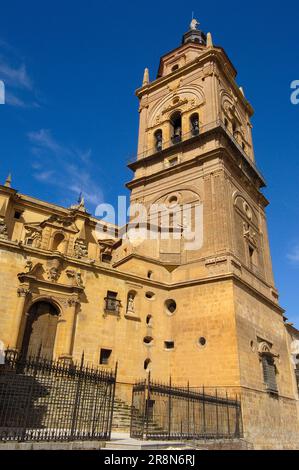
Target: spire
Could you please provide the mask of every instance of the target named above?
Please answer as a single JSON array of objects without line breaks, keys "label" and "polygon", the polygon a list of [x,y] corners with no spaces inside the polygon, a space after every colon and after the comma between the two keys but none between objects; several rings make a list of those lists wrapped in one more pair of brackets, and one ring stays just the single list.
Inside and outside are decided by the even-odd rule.
[{"label": "spire", "polygon": [[12,178],[10,173],[9,173],[6,179],[4,186],[5,186],[10,188],[11,186],[11,182]]},{"label": "spire", "polygon": [[239,89],[241,92],[244,97],[245,95],[244,90],[242,86],[240,86]]},{"label": "spire", "polygon": [[144,73],[142,86],[144,86],[148,84],[149,84],[149,72],[148,68],[145,68]]},{"label": "spire", "polygon": [[206,43],[207,47],[213,47],[213,45],[212,36],[210,32],[207,33],[207,38]]},{"label": "spire", "polygon": [[77,202],[77,204],[72,205],[70,208],[70,209],[82,211],[82,212],[86,212],[85,203],[85,201],[82,192],[80,192]]}]

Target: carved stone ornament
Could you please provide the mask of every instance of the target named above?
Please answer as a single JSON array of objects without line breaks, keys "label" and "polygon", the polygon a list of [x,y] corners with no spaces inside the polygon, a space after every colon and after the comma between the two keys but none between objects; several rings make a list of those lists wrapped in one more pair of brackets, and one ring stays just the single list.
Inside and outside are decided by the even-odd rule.
[{"label": "carved stone ornament", "polygon": [[17,293],[19,297],[25,297],[30,294],[31,294],[31,292],[29,288],[25,287],[20,287],[17,289]]},{"label": "carved stone ornament", "polygon": [[80,239],[76,239],[74,245],[74,256],[79,259],[88,257],[88,249],[84,240]]},{"label": "carved stone ornament", "polygon": [[176,108],[184,105],[188,103],[188,99],[186,98],[183,99],[179,97],[174,97],[173,100],[173,102],[162,110],[162,114],[164,114],[169,112]]},{"label": "carved stone ornament", "polygon": [[76,298],[69,298],[67,301],[69,307],[75,307],[80,304],[79,300]]},{"label": "carved stone ornament", "polygon": [[113,248],[115,241],[111,239],[106,239],[108,240],[98,240],[99,245],[100,249],[100,255],[102,256],[103,254],[106,255],[112,256]]},{"label": "carved stone ornament", "polygon": [[40,248],[41,244],[42,236],[42,229],[39,227],[37,227],[28,225],[26,226],[25,227],[25,243],[28,244],[28,239],[31,239],[32,241],[31,246],[36,248]]},{"label": "carved stone ornament", "polygon": [[57,282],[60,276],[61,272],[61,260],[57,258],[56,258],[52,260],[50,265],[49,266],[46,271],[48,279],[49,280],[52,282]]},{"label": "carved stone ornament", "polygon": [[248,223],[244,222],[243,223],[243,232],[244,238],[248,240],[252,245],[257,246],[257,242],[256,233],[250,226]]},{"label": "carved stone ornament", "polygon": [[73,287],[74,286],[79,287],[83,287],[83,282],[81,273],[70,269],[66,271],[67,276],[71,279]]},{"label": "carved stone ornament", "polygon": [[8,235],[7,226],[4,220],[5,219],[1,217],[0,220],[0,239],[8,240]]}]

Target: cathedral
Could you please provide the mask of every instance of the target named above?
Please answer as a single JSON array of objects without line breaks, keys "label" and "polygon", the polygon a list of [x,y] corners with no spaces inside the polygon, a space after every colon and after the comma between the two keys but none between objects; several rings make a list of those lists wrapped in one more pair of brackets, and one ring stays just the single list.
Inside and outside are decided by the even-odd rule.
[{"label": "cathedral", "polygon": [[[14,188],[10,176],[0,188],[0,340],[5,350],[13,350],[24,355],[40,353],[44,356],[70,362],[79,360],[83,351],[87,362],[106,368],[118,367],[116,394],[130,404],[132,384],[149,373],[158,380],[167,380],[171,374],[173,384],[225,388],[241,395],[244,438],[256,448],[299,448],[298,366],[292,362],[292,345],[299,337],[299,331],[287,322],[274,284],[265,212],[268,202],[262,190],[267,185],[255,162],[251,120],[254,110],[236,81],[237,71],[222,47],[214,45],[211,34],[202,32],[194,19],[180,45],[161,57],[156,79],[150,81],[149,70],[145,69],[142,85],[136,92],[139,103],[139,131],[137,157],[129,165],[133,178],[126,184],[130,192],[130,203],[144,207],[148,215],[154,206],[156,235],[132,240],[125,235],[127,227],[115,226],[92,215],[86,210],[83,197],[73,206],[66,208],[25,195]],[[193,227],[200,220],[195,244],[183,238],[186,220],[179,215],[188,207],[187,218]],[[169,214],[166,235],[163,230],[160,206]],[[149,231],[145,222],[144,231]]]}]

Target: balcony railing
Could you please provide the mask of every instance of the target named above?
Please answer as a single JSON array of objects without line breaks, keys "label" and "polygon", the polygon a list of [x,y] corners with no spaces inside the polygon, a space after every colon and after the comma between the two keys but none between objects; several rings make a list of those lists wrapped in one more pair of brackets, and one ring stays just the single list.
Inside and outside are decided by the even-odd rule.
[{"label": "balcony railing", "polygon": [[198,129],[193,129],[187,133],[172,137],[169,141],[159,141],[158,145],[142,152],[137,155],[137,161],[135,157],[129,158],[129,163],[133,163],[146,157],[154,155],[166,149],[177,146],[190,139],[195,138],[215,129],[220,128],[223,130],[230,140],[242,155],[249,164],[255,171],[263,181],[265,183],[264,177],[250,157],[245,151],[239,143],[234,136],[227,128],[222,120],[219,119],[217,120],[202,126]]}]

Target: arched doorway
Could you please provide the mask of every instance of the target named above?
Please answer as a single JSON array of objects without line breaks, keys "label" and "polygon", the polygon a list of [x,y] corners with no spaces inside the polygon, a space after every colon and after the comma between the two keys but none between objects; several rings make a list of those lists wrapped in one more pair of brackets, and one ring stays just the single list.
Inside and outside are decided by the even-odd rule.
[{"label": "arched doorway", "polygon": [[29,355],[36,355],[41,347],[41,356],[52,359],[53,355],[56,334],[59,312],[57,308],[52,304],[46,301],[40,301],[33,304],[29,309],[27,319],[22,346],[22,355],[25,357]]}]

